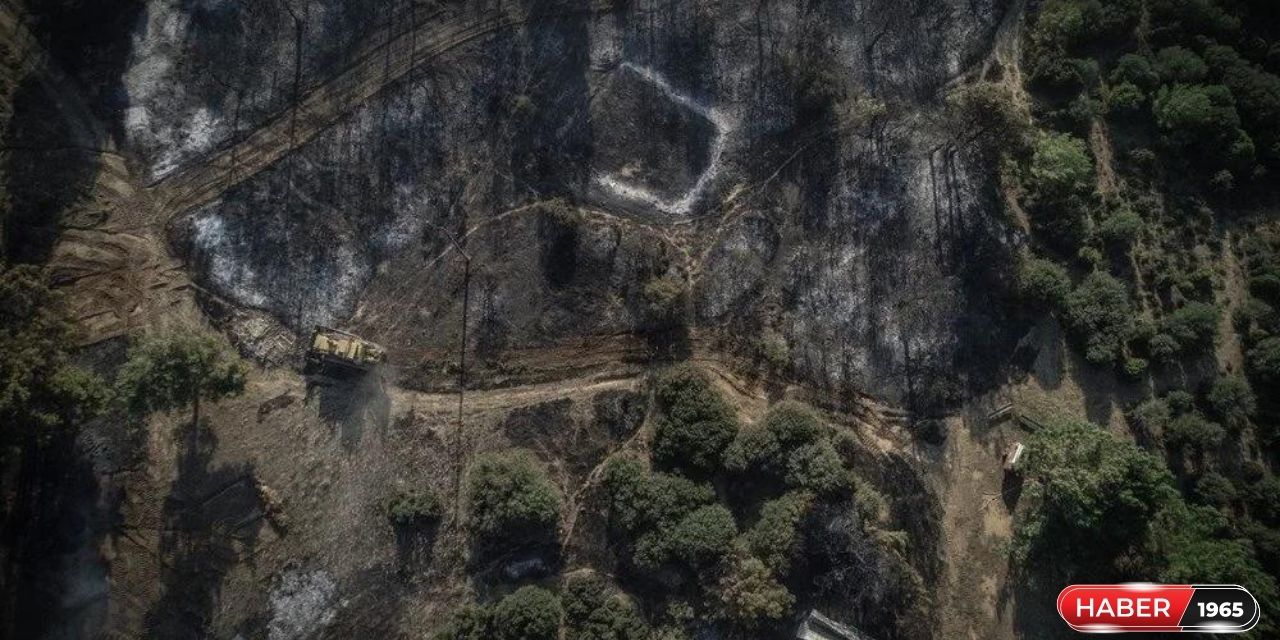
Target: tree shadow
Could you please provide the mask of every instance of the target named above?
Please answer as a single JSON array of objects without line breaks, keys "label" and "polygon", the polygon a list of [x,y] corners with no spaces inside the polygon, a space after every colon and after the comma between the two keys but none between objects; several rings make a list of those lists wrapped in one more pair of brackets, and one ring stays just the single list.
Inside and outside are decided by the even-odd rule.
[{"label": "tree shadow", "polygon": [[222,580],[235,564],[252,556],[266,514],[254,480],[252,467],[247,464],[224,465],[210,468],[217,445],[217,437],[209,429],[196,429],[188,422],[177,435],[181,442],[177,473],[163,506],[160,553],[165,562],[161,573],[162,595],[148,612],[145,621],[149,637],[167,639],[207,637],[220,596]]},{"label": "tree shadow", "polygon": [[427,569],[434,557],[435,545],[439,534],[440,524],[437,520],[423,525],[399,525],[394,528],[396,543],[397,573],[403,579]]}]

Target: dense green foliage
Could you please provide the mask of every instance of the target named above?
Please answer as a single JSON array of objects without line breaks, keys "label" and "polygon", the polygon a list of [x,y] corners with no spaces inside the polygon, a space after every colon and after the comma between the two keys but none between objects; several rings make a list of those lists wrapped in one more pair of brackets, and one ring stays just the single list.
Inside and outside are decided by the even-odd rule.
[{"label": "dense green foliage", "polygon": [[[675,463],[655,445],[651,462],[624,454],[613,457],[604,466],[602,479],[609,520],[609,536],[622,562],[623,575],[668,592],[667,612],[655,622],[657,638],[677,637],[694,620],[717,620],[735,637],[758,637],[781,631],[797,602],[814,596],[819,584],[838,584],[850,589],[849,576],[870,570],[819,560],[820,570],[836,574],[821,580],[794,580],[797,566],[812,570],[808,540],[834,519],[849,536],[829,537],[827,550],[834,556],[860,558],[859,562],[882,562],[867,542],[871,535],[865,529],[882,508],[871,491],[855,491],[854,479],[835,443],[834,432],[810,407],[794,402],[781,402],[770,409],[757,424],[732,432],[732,443],[707,449],[701,464]],[[662,376],[656,388],[659,403],[673,415],[718,415],[728,408],[700,373],[679,369]],[[693,410],[689,407],[713,407],[711,411]],[[914,592],[899,593],[906,600]]]},{"label": "dense green foliage", "polygon": [[386,506],[387,516],[394,526],[406,528],[417,528],[430,525],[438,521],[443,514],[443,506],[437,494],[429,489],[404,491],[397,493],[388,501]]},{"label": "dense green foliage", "polygon": [[1207,400],[1215,415],[1227,425],[1237,430],[1246,426],[1257,411],[1257,400],[1247,380],[1239,376],[1225,376],[1214,381],[1207,395]]},{"label": "dense green foliage", "polygon": [[492,605],[486,607],[468,606],[460,608],[452,614],[446,624],[431,635],[432,640],[558,640],[563,611],[559,597],[552,592],[537,586],[525,586]]},{"label": "dense green foliage", "polygon": [[777,579],[764,562],[755,557],[743,556],[735,559],[720,579],[716,591],[719,602],[718,614],[739,628],[752,629],[764,622],[781,620],[788,614],[796,599]]},{"label": "dense green foliage", "polygon": [[0,270],[0,421],[4,426],[3,439],[18,440],[28,437],[46,435],[48,430],[74,427],[99,414],[106,408],[110,397],[109,388],[94,375],[71,364],[68,352],[73,340],[72,327],[63,314],[57,296],[51,291],[43,274],[37,267],[16,266]]},{"label": "dense green foliage", "polygon": [[675,367],[664,373],[657,382],[656,394],[662,414],[658,421],[653,446],[654,459],[662,466],[693,472],[710,472],[719,467],[724,449],[732,442],[738,429],[737,422],[732,410],[716,392],[707,378],[690,366]]},{"label": "dense green foliage", "polygon": [[624,595],[615,591],[603,580],[593,575],[576,575],[566,578],[564,597],[565,640],[650,640],[651,631],[632,601]]},{"label": "dense green foliage", "polygon": [[1034,258],[1022,261],[1019,265],[1017,285],[1020,295],[1029,305],[1038,310],[1049,310],[1056,309],[1064,303],[1071,289],[1071,281],[1067,271],[1063,266],[1050,260]]},{"label": "dense green foliage", "polygon": [[467,480],[467,494],[468,524],[475,541],[483,545],[516,546],[524,543],[551,540],[555,538],[562,500],[560,492],[531,453],[519,450],[481,455],[469,468]]},{"label": "dense green foliage", "polygon": [[1095,364],[1112,364],[1122,356],[1125,342],[1128,337],[1133,317],[1129,294],[1124,284],[1110,275],[1100,272],[1094,272],[1084,279],[1067,298],[1063,310],[1063,318],[1067,326],[1082,340],[1086,359]]},{"label": "dense green foliage", "polygon": [[493,607],[489,623],[489,636],[495,640],[558,640],[562,609],[559,597],[547,590],[536,586],[524,586],[500,601]]},{"label": "dense green foliage", "polygon": [[207,335],[180,331],[142,338],[130,351],[128,360],[120,371],[117,381],[120,396],[132,412],[141,415],[159,411],[170,411],[190,407],[193,413],[193,425],[199,421],[199,405],[202,400],[214,401],[240,394],[244,389],[247,372],[242,362],[217,339]]},{"label": "dense green foliage", "polygon": [[795,557],[799,554],[801,542],[799,528],[804,517],[809,513],[814,500],[813,495],[801,492],[788,494],[780,498],[766,502],[762,507],[758,521],[744,533],[743,540],[748,550],[762,561],[771,571],[780,576],[787,576]]},{"label": "dense green foliage", "polygon": [[1161,460],[1117,439],[1110,433],[1092,424],[1068,422],[1051,425],[1028,439],[1024,474],[1031,482],[1026,492],[1030,507],[1020,518],[1015,538],[1016,554],[1032,563],[1059,568],[1068,563],[1067,571],[1104,568],[1131,543],[1144,537],[1150,521],[1174,496],[1172,477]]}]

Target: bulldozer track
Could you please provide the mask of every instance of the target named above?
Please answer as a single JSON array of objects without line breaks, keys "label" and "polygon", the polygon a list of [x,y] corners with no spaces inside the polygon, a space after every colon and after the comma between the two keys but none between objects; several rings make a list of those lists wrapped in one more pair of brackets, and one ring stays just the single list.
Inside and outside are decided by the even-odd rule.
[{"label": "bulldozer track", "polygon": [[366,49],[351,66],[306,94],[292,107],[278,114],[239,141],[159,179],[148,187],[157,205],[157,224],[164,224],[170,219],[216,199],[223,193],[269,167],[341,120],[345,115],[395,84],[422,65],[452,50],[490,34],[532,22],[577,14],[606,12],[614,9],[612,2],[597,2],[575,11],[524,15],[507,3],[484,15],[469,19],[434,22],[388,34],[381,45]]}]

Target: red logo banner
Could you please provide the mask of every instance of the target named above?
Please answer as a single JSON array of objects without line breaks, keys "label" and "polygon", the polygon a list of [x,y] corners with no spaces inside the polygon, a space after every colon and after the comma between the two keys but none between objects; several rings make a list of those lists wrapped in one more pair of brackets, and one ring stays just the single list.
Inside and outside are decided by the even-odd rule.
[{"label": "red logo banner", "polygon": [[1237,632],[1250,629],[1258,622],[1260,612],[1256,601],[1244,588],[1234,585],[1167,585],[1133,583],[1110,585],[1071,585],[1058,595],[1057,610],[1065,622],[1074,630],[1089,633],[1140,632]]}]

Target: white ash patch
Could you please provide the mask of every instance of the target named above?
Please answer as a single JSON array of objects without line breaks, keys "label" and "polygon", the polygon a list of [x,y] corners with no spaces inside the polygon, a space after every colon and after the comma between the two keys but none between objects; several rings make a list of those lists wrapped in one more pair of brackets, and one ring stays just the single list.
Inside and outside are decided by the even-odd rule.
[{"label": "white ash patch", "polygon": [[594,183],[622,199],[644,204],[658,211],[673,216],[684,217],[690,214],[719,174],[727,137],[734,127],[733,121],[722,110],[706,105],[676,89],[657,71],[628,62],[623,62],[618,69],[632,72],[653,85],[674,102],[700,116],[713,125],[716,133],[712,142],[708,164],[692,187],[677,199],[665,198],[649,188],[629,183],[625,179],[625,175],[609,174],[596,174],[593,178]]},{"label": "white ash patch", "polygon": [[331,576],[323,571],[304,572],[296,570],[287,570],[279,576],[277,584],[270,593],[271,617],[268,630],[269,640],[298,640],[310,637],[327,627],[333,620],[340,605],[337,601],[337,585]]}]

